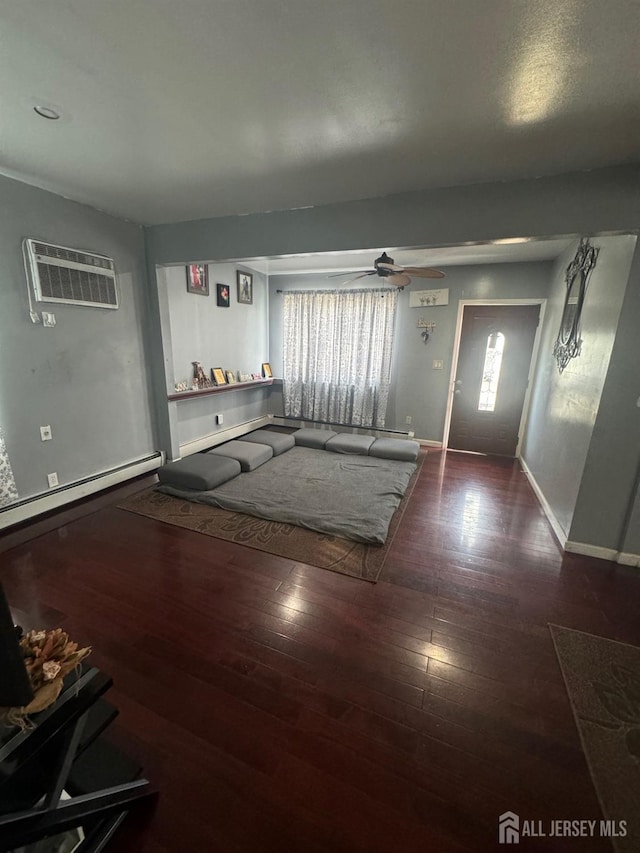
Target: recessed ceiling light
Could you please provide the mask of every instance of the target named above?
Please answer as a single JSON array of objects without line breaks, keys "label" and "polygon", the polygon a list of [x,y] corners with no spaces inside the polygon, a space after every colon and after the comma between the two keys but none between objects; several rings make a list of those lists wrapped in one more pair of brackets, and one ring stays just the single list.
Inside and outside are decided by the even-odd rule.
[{"label": "recessed ceiling light", "polygon": [[530,238],[522,237],[515,237],[511,238],[496,239],[492,242],[495,244],[512,244],[525,243],[530,241]]},{"label": "recessed ceiling light", "polygon": [[57,120],[60,118],[60,114],[53,109],[49,107],[42,105],[37,105],[32,109],[40,116],[48,120]]}]

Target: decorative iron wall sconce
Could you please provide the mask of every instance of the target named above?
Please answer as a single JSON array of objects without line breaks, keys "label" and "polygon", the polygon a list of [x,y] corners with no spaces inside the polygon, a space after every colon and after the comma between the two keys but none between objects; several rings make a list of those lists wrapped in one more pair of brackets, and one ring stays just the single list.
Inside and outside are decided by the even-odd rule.
[{"label": "decorative iron wall sconce", "polygon": [[423,317],[418,320],[417,326],[423,330],[421,336],[425,344],[427,343],[436,326],[435,322],[427,322]]},{"label": "decorative iron wall sconce", "polygon": [[592,246],[588,239],[581,239],[576,255],[566,269],[565,280],[567,289],[561,322],[553,352],[560,374],[564,370],[571,359],[580,355],[582,343],[580,333],[581,317],[587,286],[588,278],[596,263],[600,249]]}]

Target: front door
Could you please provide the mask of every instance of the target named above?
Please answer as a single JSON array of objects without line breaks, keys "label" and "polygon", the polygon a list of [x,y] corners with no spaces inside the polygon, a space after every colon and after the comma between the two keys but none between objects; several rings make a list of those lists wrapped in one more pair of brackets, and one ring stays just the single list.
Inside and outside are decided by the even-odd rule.
[{"label": "front door", "polygon": [[539,305],[502,306],[465,306],[464,312],[454,393],[448,448],[509,456],[515,455],[535,336],[539,318]]}]

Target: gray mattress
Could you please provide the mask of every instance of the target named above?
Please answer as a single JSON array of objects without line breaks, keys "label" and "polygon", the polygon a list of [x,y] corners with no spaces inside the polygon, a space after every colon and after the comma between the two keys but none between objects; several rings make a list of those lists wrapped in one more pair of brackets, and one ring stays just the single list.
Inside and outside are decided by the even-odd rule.
[{"label": "gray mattress", "polygon": [[363,543],[382,544],[386,541],[389,523],[403,496],[416,466],[414,462],[403,462],[358,455],[330,453],[326,451],[296,446],[289,451],[272,459],[253,471],[245,473],[212,490],[199,492],[178,489],[165,485],[159,487],[162,492],[193,501],[276,521],[285,522]]}]

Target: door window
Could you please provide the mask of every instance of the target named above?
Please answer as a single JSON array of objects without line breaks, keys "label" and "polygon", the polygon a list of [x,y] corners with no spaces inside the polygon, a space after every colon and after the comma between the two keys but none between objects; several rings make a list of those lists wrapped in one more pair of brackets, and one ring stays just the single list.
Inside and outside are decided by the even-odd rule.
[{"label": "door window", "polygon": [[481,386],[478,407],[479,411],[493,412],[495,407],[505,342],[505,336],[500,332],[494,331],[488,336],[484,362]]}]

